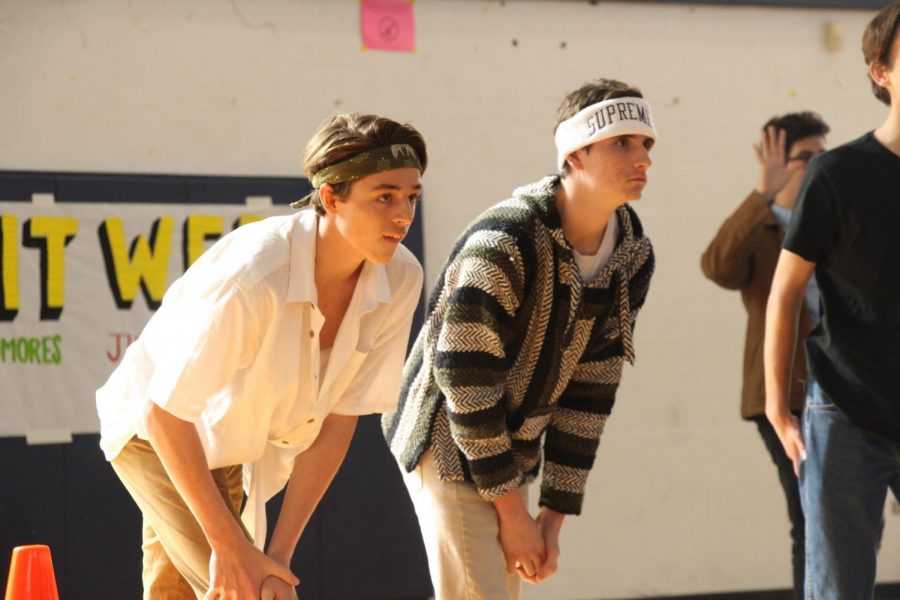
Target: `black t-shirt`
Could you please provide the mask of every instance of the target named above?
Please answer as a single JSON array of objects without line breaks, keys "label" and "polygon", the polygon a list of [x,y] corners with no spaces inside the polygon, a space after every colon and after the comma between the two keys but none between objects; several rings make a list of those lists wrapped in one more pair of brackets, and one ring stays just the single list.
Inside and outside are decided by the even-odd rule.
[{"label": "black t-shirt", "polygon": [[823,318],[806,342],[809,369],[824,391],[856,426],[900,441],[900,158],[876,140],[871,132],[856,140],[825,153],[811,162],[800,190],[790,225],[783,243],[784,248],[816,264],[815,274],[821,293]]}]

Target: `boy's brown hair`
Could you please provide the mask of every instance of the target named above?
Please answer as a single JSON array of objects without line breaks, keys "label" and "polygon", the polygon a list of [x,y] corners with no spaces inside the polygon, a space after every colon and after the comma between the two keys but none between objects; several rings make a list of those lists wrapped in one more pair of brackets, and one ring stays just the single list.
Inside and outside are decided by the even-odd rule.
[{"label": "boy's brown hair", "polygon": [[[401,124],[390,119],[370,114],[348,113],[333,116],[324,122],[308,143],[303,154],[304,173],[309,180],[321,169],[344,161],[365,151],[396,144],[408,144],[416,152],[424,174],[427,163],[426,144],[421,134],[409,124]],[[331,185],[338,198],[345,198],[349,191],[353,181]],[[324,215],[325,211],[317,190],[312,193],[311,204],[319,215]]]},{"label": "boy's brown hair", "polygon": [[799,140],[810,137],[823,137],[830,132],[830,128],[817,113],[809,111],[795,113],[789,113],[784,115],[773,117],[763,126],[763,130],[771,126],[778,130],[784,130],[786,139],[785,146],[785,159],[787,159],[793,144]]},{"label": "boy's brown hair", "polygon": [[[644,98],[639,88],[631,86],[618,80],[601,78],[586,83],[566,96],[558,108],[556,121],[553,129],[555,133],[560,124],[572,117],[585,108],[603,101],[623,97],[633,97]],[[563,167],[562,172],[563,176],[568,175],[569,166],[567,162]]]},{"label": "boy's brown hair", "polygon": [[[900,0],[896,0],[880,11],[869,24],[864,32],[862,40],[862,50],[867,65],[879,64],[889,68],[893,68],[893,62],[898,58],[892,51],[900,26]],[[882,102],[890,106],[892,99],[888,90],[880,86],[873,80],[871,83],[874,95]]]}]

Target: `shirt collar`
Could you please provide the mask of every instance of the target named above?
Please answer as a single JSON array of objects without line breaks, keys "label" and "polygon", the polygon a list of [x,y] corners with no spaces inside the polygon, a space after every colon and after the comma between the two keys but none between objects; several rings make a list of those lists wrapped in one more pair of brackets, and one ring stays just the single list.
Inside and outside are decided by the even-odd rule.
[{"label": "shirt collar", "polygon": [[[287,302],[302,302],[317,303],[317,293],[315,285],[314,272],[318,216],[312,208],[297,213],[290,238],[290,269],[287,296]],[[360,305],[362,314],[375,309],[379,303],[391,303],[392,294],[385,266],[365,261],[357,286],[361,301]]]},{"label": "shirt collar", "polygon": [[315,303],[317,298],[314,280],[314,274],[316,239],[318,217],[313,209],[299,211],[295,216],[290,238],[290,266],[287,302],[306,302]]},{"label": "shirt collar", "polygon": [[362,286],[361,309],[362,314],[368,313],[376,308],[379,303],[389,304],[392,300],[392,295],[389,280],[384,265],[379,265],[366,261],[364,264],[360,279],[357,285]]},{"label": "shirt collar", "polygon": [[770,209],[776,221],[781,227],[786,229],[790,221],[792,213],[792,210],[773,203],[770,207]]},{"label": "shirt collar", "polygon": [[[559,175],[550,175],[535,183],[517,188],[513,193],[514,198],[525,201],[531,206],[538,217],[550,231],[553,238],[558,244],[571,252],[572,247],[563,232],[561,218],[556,205],[555,193],[561,182]],[[644,238],[643,229],[633,209],[626,203],[616,208],[614,215],[618,216],[619,227],[615,244],[639,242]]]}]

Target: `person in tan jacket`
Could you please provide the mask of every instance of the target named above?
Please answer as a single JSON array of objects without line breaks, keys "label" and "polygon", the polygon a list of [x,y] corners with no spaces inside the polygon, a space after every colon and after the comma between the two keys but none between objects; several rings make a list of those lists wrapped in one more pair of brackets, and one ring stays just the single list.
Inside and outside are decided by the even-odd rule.
[{"label": "person in tan jacket", "polygon": [[[741,410],[741,418],[754,422],[778,471],[787,502],[791,525],[794,596],[802,598],[804,575],[804,520],[794,468],[765,414],[765,393],[763,363],[763,342],[767,301],[785,230],[807,165],[812,158],[825,150],[824,137],[829,131],[828,125],[815,113],[803,112],[774,117],[764,125],[759,144],[754,146],[760,172],[758,184],[721,226],[702,256],[701,267],[706,277],[725,289],[739,290],[748,317],[745,340]],[[807,381],[806,363],[803,344],[797,344],[791,380],[790,404],[792,412],[799,414],[803,407]],[[813,277],[807,289],[799,321],[800,339],[804,339],[818,322],[819,314],[818,290]]]}]

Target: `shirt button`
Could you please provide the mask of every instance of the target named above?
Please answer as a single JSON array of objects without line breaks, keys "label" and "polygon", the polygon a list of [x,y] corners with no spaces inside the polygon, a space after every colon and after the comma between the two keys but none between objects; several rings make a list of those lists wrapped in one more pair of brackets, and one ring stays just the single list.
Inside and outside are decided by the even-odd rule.
[{"label": "shirt button", "polygon": [[315,335],[314,331],[309,331],[309,337],[314,339]]},{"label": "shirt button", "polygon": [[281,440],[281,442],[283,445],[287,445],[290,443],[286,440]]},{"label": "shirt button", "polygon": [[307,420],[308,425],[309,424],[311,424],[315,422],[315,418],[311,418]]}]

